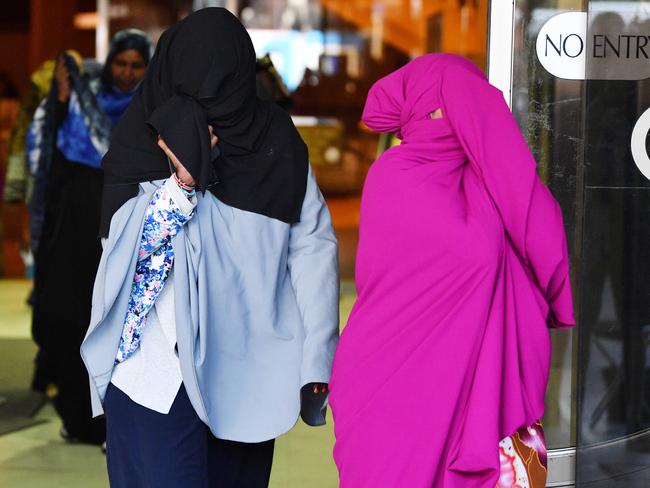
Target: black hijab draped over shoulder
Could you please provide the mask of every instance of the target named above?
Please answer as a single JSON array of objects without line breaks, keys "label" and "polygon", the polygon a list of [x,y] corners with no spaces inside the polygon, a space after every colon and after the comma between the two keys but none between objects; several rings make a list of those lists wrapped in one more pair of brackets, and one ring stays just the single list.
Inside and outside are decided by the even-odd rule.
[{"label": "black hijab draped over shoulder", "polygon": [[[109,150],[103,159],[104,187],[100,236],[107,237],[112,216],[126,201],[137,194],[138,183],[169,177],[170,168],[166,157],[157,145],[157,134],[161,136],[194,178],[200,191],[208,190],[223,202],[233,207],[271,217],[290,224],[298,221],[305,193],[308,170],[307,149],[287,113],[271,102],[262,101],[256,97],[256,57],[249,35],[237,18],[224,8],[206,8],[190,15],[163,33],[145,76],[126,112],[114,130]],[[213,160],[208,125],[212,125],[219,139],[220,156]]]}]

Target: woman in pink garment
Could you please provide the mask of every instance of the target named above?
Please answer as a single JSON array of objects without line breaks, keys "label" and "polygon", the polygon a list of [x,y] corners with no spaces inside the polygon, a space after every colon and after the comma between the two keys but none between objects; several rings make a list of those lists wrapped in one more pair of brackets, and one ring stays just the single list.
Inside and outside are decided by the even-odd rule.
[{"label": "woman in pink garment", "polygon": [[362,120],[374,131],[396,133],[403,143],[386,151],[370,169],[363,192],[356,274],[358,296],[335,356],[330,398],[335,420],[336,442],[334,452],[342,488],[535,488],[544,486],[546,458],[543,433],[537,421],[543,416],[550,357],[549,327],[571,327],[574,323],[566,244],[560,207],[536,174],[536,164],[501,94],[470,61],[454,55],[434,54],[421,57],[375,83],[368,96]]}]

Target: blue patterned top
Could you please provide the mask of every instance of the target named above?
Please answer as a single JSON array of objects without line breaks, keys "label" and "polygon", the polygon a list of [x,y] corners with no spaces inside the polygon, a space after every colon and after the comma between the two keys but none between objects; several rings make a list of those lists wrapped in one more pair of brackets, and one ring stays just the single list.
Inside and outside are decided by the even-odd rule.
[{"label": "blue patterned top", "polygon": [[[135,273],[122,334],[115,364],[125,361],[138,349],[148,313],[155,303],[163,288],[174,261],[174,254],[172,239],[194,214],[194,209],[187,216],[173,199],[168,185],[177,185],[172,179],[168,179],[155,191],[146,210]],[[187,192],[183,189],[183,193],[188,199],[195,195],[194,190]]]}]

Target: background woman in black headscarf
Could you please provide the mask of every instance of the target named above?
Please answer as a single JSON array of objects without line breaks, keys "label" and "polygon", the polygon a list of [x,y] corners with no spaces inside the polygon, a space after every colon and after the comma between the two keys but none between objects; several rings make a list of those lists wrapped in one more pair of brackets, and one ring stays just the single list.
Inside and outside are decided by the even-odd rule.
[{"label": "background woman in black headscarf", "polygon": [[101,247],[98,237],[103,176],[101,158],[108,148],[112,128],[122,116],[143,76],[150,57],[150,43],[142,31],[130,29],[115,34],[101,75],[93,79],[66,53],[59,57],[50,94],[37,109],[29,134],[28,143],[30,169],[35,179],[33,199],[30,204],[32,239],[35,249],[35,281],[33,311],[33,336],[39,347],[35,386],[42,388],[46,382],[55,385],[53,402],[63,422],[61,433],[67,439],[99,444],[105,440],[105,422],[92,419],[87,375],[78,353],[90,316],[92,285],[101,253]]}]

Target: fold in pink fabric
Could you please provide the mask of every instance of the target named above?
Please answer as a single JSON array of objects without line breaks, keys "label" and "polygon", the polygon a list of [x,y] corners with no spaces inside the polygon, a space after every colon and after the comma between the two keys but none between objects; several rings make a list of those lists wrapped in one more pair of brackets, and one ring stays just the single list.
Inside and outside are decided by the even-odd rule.
[{"label": "fold in pink fabric", "polygon": [[[335,423],[336,442],[334,452],[342,487],[495,488],[499,474],[498,441],[543,417],[550,358],[549,327],[571,327],[574,323],[565,234],[560,207],[536,173],[536,164],[500,91],[490,85],[479,69],[466,59],[454,55],[434,54],[420,57],[377,82],[370,90],[363,115],[364,122],[375,131],[396,133],[403,143],[386,151],[372,166],[363,189],[356,274],[358,296],[335,356],[330,397]],[[432,120],[428,115],[440,107],[444,118]]]}]

